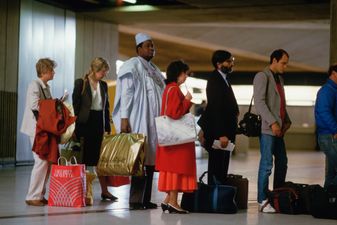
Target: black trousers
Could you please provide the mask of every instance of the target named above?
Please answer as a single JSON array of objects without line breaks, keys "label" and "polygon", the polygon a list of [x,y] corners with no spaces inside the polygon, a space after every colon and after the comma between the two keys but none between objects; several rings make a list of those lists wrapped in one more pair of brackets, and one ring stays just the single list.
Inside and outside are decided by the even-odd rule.
[{"label": "black trousers", "polygon": [[151,201],[151,197],[153,177],[153,176],[155,168],[154,166],[145,166],[145,175],[143,176],[133,176],[131,179],[129,203],[133,204],[136,203],[145,204]]},{"label": "black trousers", "polygon": [[219,150],[211,148],[207,149],[209,154],[208,163],[208,184],[210,184],[210,185],[214,184],[214,177],[219,182],[223,184],[225,183],[227,177],[229,165],[230,157],[230,153],[229,151]]}]

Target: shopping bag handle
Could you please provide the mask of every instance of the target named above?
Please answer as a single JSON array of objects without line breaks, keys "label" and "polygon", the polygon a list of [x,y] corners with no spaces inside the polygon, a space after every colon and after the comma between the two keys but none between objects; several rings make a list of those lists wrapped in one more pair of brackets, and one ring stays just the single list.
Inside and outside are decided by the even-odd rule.
[{"label": "shopping bag handle", "polygon": [[[75,156],[71,156],[68,162],[68,165],[75,165],[79,164],[77,162],[77,160]],[[75,163],[74,164],[72,163],[72,159],[73,159]]]},{"label": "shopping bag handle", "polygon": [[60,160],[64,159],[65,163],[65,165],[68,165],[68,162],[66,158],[62,156],[61,155],[58,159],[58,165],[62,165],[60,162]]}]

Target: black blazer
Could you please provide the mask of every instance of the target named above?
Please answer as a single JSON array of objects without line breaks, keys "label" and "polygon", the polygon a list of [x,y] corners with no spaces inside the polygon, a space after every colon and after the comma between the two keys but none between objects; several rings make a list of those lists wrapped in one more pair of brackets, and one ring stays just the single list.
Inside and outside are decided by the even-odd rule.
[{"label": "black blazer", "polygon": [[214,70],[208,79],[206,90],[207,98],[207,104],[206,108],[198,122],[199,126],[202,128],[206,142],[206,146],[210,147],[215,139],[219,139],[219,137],[224,136],[228,137],[234,143],[236,134],[239,111],[238,105],[236,100],[232,89],[230,85],[228,86],[226,82],[218,71]]},{"label": "black blazer", "polygon": [[[92,102],[92,95],[90,85],[87,80],[86,82],[83,93],[82,92],[84,81],[81,77],[80,79],[75,80],[74,91],[73,89],[72,99],[73,103],[74,113],[77,117],[76,123],[85,124],[87,121],[89,117],[90,110]],[[103,106],[102,105],[103,111],[104,124],[104,129],[107,133],[111,131],[110,120],[109,105],[108,90],[107,83],[104,81],[99,81]]]}]

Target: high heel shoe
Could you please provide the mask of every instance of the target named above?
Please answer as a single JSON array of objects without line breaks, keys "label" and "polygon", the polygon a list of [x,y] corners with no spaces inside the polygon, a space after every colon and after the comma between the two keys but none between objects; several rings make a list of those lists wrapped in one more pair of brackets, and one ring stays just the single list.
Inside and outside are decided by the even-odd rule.
[{"label": "high heel shoe", "polygon": [[164,211],[168,210],[168,204],[166,203],[161,203],[161,207],[163,212],[166,212]]},{"label": "high heel shoe", "polygon": [[190,212],[188,211],[183,209],[179,209],[169,204],[168,205],[168,209],[169,213],[183,214],[187,214]]},{"label": "high heel shoe", "polygon": [[118,199],[116,196],[112,195],[110,196],[105,194],[101,194],[101,198],[102,200],[106,200],[117,201]]}]

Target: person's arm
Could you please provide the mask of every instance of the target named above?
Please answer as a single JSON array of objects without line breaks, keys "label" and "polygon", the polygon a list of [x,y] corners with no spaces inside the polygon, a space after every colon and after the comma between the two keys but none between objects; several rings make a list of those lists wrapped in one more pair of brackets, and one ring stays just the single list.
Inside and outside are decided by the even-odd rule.
[{"label": "person's arm", "polygon": [[128,120],[130,115],[133,103],[134,89],[134,85],[132,77],[132,73],[129,73],[124,75],[120,78],[121,84],[121,98],[120,102],[121,118],[121,132],[124,133],[129,133],[131,132],[131,128]]},{"label": "person's arm", "polygon": [[80,111],[81,103],[82,91],[84,83],[83,79],[76,79],[75,82],[73,91],[72,95],[72,99],[74,111],[74,113],[77,117]]},{"label": "person's arm", "polygon": [[268,84],[268,78],[266,74],[262,72],[260,72],[255,75],[253,83],[254,89],[254,100],[255,108],[258,114],[261,115],[262,119],[267,122],[267,123],[271,128],[273,133],[278,136],[281,135],[281,129],[279,124],[278,124],[276,119],[272,114],[269,108],[266,103],[266,95]]},{"label": "person's arm", "polygon": [[27,91],[27,96],[29,96],[28,100],[26,104],[28,104],[28,106],[31,110],[34,115],[34,116],[37,121],[38,117],[39,104],[40,96],[40,87],[38,82],[34,81],[29,84]]},{"label": "person's arm", "polygon": [[109,107],[110,109],[109,99],[108,88],[107,83],[103,81],[103,84],[106,97],[105,107],[104,111],[105,109],[104,117],[105,115],[105,133],[106,131],[109,135],[111,132],[110,118],[110,114]]},{"label": "person's arm", "polygon": [[325,127],[329,127],[333,135],[337,134],[337,122],[336,118],[334,114],[334,105],[336,100],[334,96],[334,93],[329,92],[328,88],[324,88],[326,89],[321,89],[317,95],[316,103],[315,108],[315,113],[316,121],[320,121],[321,124]]}]

